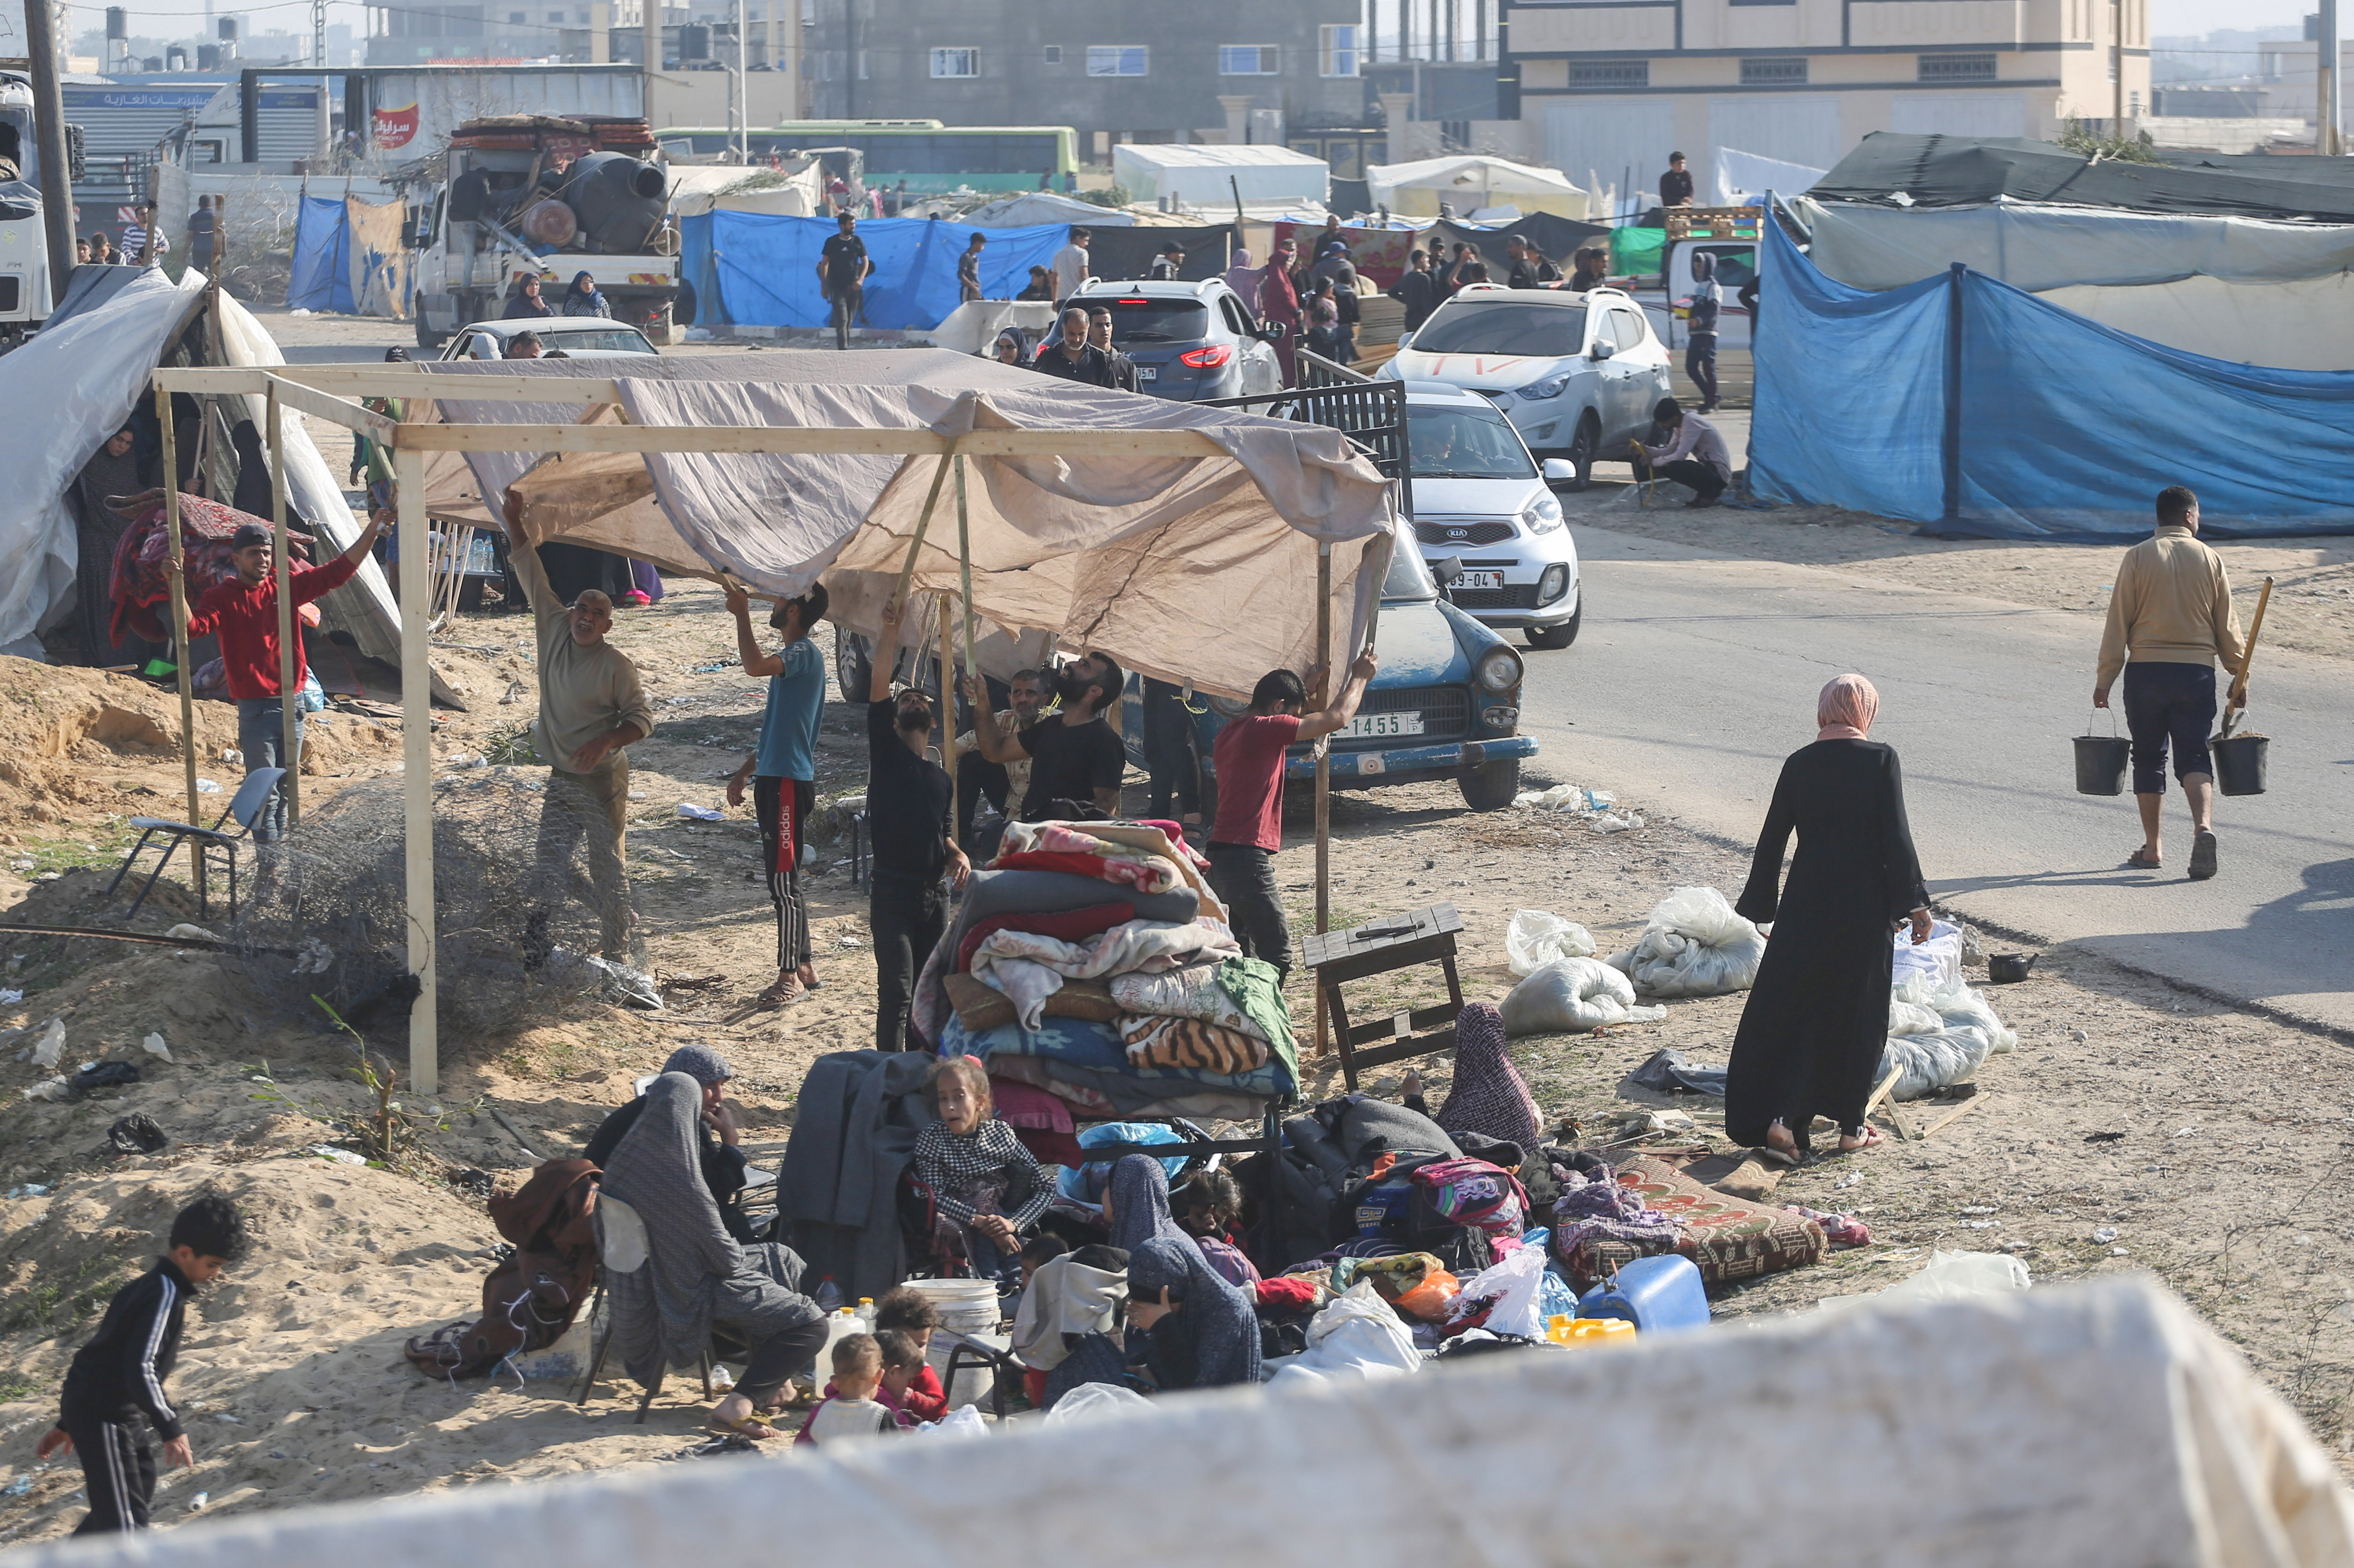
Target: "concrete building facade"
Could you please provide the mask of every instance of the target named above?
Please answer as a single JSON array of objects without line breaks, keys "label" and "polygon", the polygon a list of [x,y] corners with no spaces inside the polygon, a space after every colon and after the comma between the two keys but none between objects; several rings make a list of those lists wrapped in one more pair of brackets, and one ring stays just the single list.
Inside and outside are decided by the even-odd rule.
[{"label": "concrete building facade", "polygon": [[1254,0],[1197,0],[1183,5],[1122,0],[804,0],[811,25],[804,69],[807,113],[818,119],[938,119],[950,125],[1067,124],[1078,130],[1080,159],[1101,163],[1116,142],[1283,140],[1279,126],[1358,123],[1364,111],[1360,0],[1293,0],[1277,6]]},{"label": "concrete building facade", "polygon": [[1831,166],[1867,133],[1882,131],[2052,139],[2073,118],[2109,124],[2117,103],[2113,65],[2122,42],[2125,117],[2130,122],[2150,112],[2148,0],[1502,0],[1502,115],[1518,122],[1522,154],[1577,179],[1654,193],[1670,151],[1688,154],[1703,201],[1713,192],[1714,149],[1723,147],[1820,168]]}]

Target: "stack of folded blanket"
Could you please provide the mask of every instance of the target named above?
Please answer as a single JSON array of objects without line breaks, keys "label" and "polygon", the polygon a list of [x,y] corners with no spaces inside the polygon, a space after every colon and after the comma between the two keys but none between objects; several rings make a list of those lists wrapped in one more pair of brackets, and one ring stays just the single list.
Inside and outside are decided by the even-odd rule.
[{"label": "stack of folded blanket", "polygon": [[1172,822],[1048,822],[1009,826],[999,859],[972,877],[956,918],[918,983],[914,1022],[944,1054],[972,1054],[987,1061],[992,1077],[1034,1086],[1064,1099],[1083,1118],[1121,1116],[1151,1106],[1161,1115],[1248,1117],[1298,1083],[1288,1014],[1272,966],[1243,958],[1193,852]]}]

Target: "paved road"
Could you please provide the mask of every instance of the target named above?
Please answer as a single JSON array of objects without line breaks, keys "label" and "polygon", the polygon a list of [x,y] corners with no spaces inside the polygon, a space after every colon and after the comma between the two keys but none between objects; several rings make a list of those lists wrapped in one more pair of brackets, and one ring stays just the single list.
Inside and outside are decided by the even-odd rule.
[{"label": "paved road", "polygon": [[[1592,527],[1577,527],[1590,602],[1579,643],[1563,653],[1530,652],[1522,725],[1541,738],[1546,774],[1657,805],[1698,828],[1752,842],[1785,755],[1811,739],[1814,694],[1829,676],[1851,669],[1870,674],[1883,696],[1875,734],[1903,754],[1914,834],[1939,904],[2046,945],[2067,941],[2143,969],[2336,1028],[2354,1029],[2354,683],[2342,662],[2267,649],[2255,670],[2253,721],[2274,738],[2268,795],[2218,801],[2222,874],[2204,885],[2184,879],[2190,839],[2179,793],[2169,801],[2165,872],[2126,872],[2118,863],[2140,838],[2133,800],[2075,795],[2069,737],[2085,728],[2099,624],[2093,617],[1867,581],[1850,570],[1739,560]],[[1773,526],[1729,514],[1727,526]]]}]

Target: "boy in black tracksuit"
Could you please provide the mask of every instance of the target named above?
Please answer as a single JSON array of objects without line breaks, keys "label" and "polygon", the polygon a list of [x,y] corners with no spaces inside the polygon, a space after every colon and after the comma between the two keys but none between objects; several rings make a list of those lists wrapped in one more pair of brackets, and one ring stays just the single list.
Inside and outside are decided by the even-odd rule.
[{"label": "boy in black tracksuit", "polygon": [[97,1335],[76,1354],[64,1382],[58,1422],[37,1444],[39,1458],[61,1451],[76,1453],[84,1470],[90,1510],[75,1535],[147,1529],[157,1467],[141,1419],[164,1439],[164,1458],[175,1467],[192,1464],[190,1446],[163,1386],[175,1366],[187,1296],[243,1254],[245,1235],[241,1215],[226,1198],[208,1193],[179,1212],[170,1234],[169,1248],[150,1272],[121,1289],[111,1302]]}]

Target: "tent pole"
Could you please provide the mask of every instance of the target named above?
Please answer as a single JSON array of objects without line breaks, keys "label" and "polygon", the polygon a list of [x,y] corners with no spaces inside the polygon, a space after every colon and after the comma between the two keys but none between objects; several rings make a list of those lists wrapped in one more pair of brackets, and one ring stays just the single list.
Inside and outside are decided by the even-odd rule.
[{"label": "tent pole", "polygon": [[919,551],[950,468],[949,458],[944,454],[938,465],[917,526],[910,541],[905,561],[893,593],[884,609],[885,619],[889,619],[894,607],[903,607]]},{"label": "tent pole", "polygon": [[[281,759],[287,771],[281,786],[284,798],[284,827],[291,830],[297,823],[299,810],[301,694],[296,684],[296,619],[291,594],[291,560],[282,435],[282,411],[274,377],[266,393],[266,433],[272,486],[273,569],[281,652],[278,668],[281,699]],[[255,763],[249,758],[245,764],[249,772]]]},{"label": "tent pole", "polygon": [[[187,822],[197,823],[199,804],[194,726],[187,596],[184,572],[184,549],[178,495],[176,437],[171,395],[160,387],[155,390],[161,438],[169,567],[170,609],[181,717]],[[196,859],[195,885],[202,904],[205,858],[200,853]]]},{"label": "tent pole", "polygon": [[[1315,789],[1316,930],[1320,935],[1330,930],[1330,736],[1319,739],[1316,757]],[[1327,541],[1318,546],[1318,641],[1324,675],[1311,699],[1320,705],[1328,704],[1332,689],[1331,546]],[[1323,987],[1320,984],[1315,987],[1315,1022],[1316,1054],[1320,1056],[1331,1051]]]},{"label": "tent pole", "polygon": [[965,668],[969,678],[978,678],[980,673],[975,649],[975,621],[972,609],[965,459],[960,455],[954,459],[957,499],[960,580]]},{"label": "tent pole", "polygon": [[430,548],[426,514],[423,453],[396,445],[393,451],[400,594],[404,827],[408,969],[420,986],[409,1012],[409,1065],[412,1092],[429,1095],[438,1092],[438,966],[435,954],[435,890],[431,813],[431,732],[429,615]]},{"label": "tent pole", "polygon": [[941,699],[939,741],[943,766],[950,779],[953,801],[958,773],[958,753],[956,745],[954,634],[949,596],[944,590],[938,594],[938,654],[940,662]]}]

